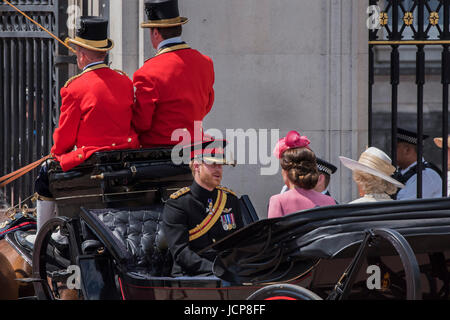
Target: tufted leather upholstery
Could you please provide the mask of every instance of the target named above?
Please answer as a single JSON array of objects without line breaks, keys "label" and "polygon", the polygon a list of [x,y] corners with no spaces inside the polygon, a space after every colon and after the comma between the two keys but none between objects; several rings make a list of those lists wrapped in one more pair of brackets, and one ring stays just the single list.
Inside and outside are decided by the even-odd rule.
[{"label": "tufted leather upholstery", "polygon": [[154,276],[162,276],[170,274],[171,264],[171,257],[169,252],[166,248],[157,246],[165,244],[165,240],[159,239],[161,228],[163,205],[156,205],[149,208],[132,211],[124,209],[110,209],[90,210],[90,213],[96,215],[97,217],[126,248],[131,257],[130,268]]}]

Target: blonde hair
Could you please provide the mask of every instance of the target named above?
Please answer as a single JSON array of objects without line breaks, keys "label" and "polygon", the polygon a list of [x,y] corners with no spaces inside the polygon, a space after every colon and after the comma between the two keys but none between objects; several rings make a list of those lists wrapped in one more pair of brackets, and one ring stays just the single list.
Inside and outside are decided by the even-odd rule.
[{"label": "blonde hair", "polygon": [[361,171],[355,170],[353,173],[353,179],[360,187],[366,194],[376,194],[385,193],[389,195],[395,194],[398,188],[393,184],[379,177]]}]

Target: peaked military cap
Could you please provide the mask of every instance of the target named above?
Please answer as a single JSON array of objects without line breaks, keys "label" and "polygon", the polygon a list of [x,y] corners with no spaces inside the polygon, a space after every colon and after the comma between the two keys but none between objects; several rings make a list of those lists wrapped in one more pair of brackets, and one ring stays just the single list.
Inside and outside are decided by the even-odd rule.
[{"label": "peaked military cap", "polygon": [[[418,136],[417,132],[406,130],[407,129],[398,128],[397,131],[397,141],[404,142],[415,145],[417,145],[418,141]],[[424,140],[428,138],[430,136],[426,135],[422,135],[422,139]]]},{"label": "peaked military cap", "polygon": [[114,46],[114,42],[108,38],[108,20],[104,18],[100,17],[90,16],[83,16],[79,18],[79,26],[76,32],[76,36],[74,39],[68,38],[65,40],[66,44],[74,44],[93,51],[105,52],[111,50]]},{"label": "peaked military cap", "polygon": [[178,0],[145,0],[145,10],[148,20],[142,23],[140,27],[147,28],[156,27],[158,28],[173,27],[185,24],[189,20],[185,17],[180,17],[179,13],[178,4]]},{"label": "peaked military cap", "polygon": [[205,135],[202,141],[195,142],[182,148],[180,152],[180,156],[184,159],[188,158],[190,160],[198,159],[207,163],[213,163],[225,165],[230,165],[235,166],[236,164],[234,161],[226,159],[225,149],[228,142],[223,139],[216,139],[210,136]]},{"label": "peaked military cap", "polygon": [[322,159],[318,158],[316,158],[317,161],[318,171],[326,174],[330,175],[334,174],[337,170],[337,167],[330,163]]}]

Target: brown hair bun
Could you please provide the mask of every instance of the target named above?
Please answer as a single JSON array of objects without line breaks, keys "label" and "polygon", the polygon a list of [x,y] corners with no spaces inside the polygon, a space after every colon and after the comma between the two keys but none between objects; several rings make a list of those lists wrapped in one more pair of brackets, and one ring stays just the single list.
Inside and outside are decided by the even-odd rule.
[{"label": "brown hair bun", "polygon": [[284,152],[280,161],[281,167],[287,172],[289,180],[297,186],[305,189],[309,190],[313,189],[316,185],[318,181],[319,177],[319,173],[317,167],[316,157],[313,151],[307,148],[295,148],[293,149],[289,149]]}]

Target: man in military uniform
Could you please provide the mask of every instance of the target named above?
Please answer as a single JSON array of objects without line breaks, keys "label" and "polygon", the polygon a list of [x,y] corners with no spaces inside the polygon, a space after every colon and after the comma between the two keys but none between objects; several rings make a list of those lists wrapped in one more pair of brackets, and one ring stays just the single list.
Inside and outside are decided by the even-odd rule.
[{"label": "man in military uniform", "polygon": [[[110,69],[104,62],[108,51],[113,48],[113,41],[107,37],[108,20],[98,17],[80,17],[80,26],[74,39],[69,38],[65,41],[76,49],[78,67],[82,70],[80,74],[70,79],[61,90],[62,103],[59,124],[53,135],[54,143],[51,152],[54,159],[58,161],[63,170],[67,171],[81,164],[97,151],[140,148],[137,135],[131,126],[132,112],[134,101],[134,89],[131,81],[123,72]],[[55,216],[55,203],[49,189],[47,166],[43,165],[35,185],[35,190],[38,195],[37,208],[38,231],[45,222]],[[26,238],[33,243],[35,237]]]},{"label": "man in military uniform", "polygon": [[[397,180],[406,186],[398,191],[396,197],[397,200],[417,199],[417,152],[418,134],[414,132],[400,128],[398,128],[397,135],[397,157],[398,171],[392,176]],[[433,164],[422,158],[422,198],[438,198],[442,196],[442,183],[440,170]],[[428,135],[423,135],[423,140],[427,139]]]},{"label": "man in military uniform", "polygon": [[178,0],[146,0],[145,5],[148,21],[141,24],[142,28],[150,28],[150,36],[153,47],[157,50],[156,56],[146,61],[144,65],[134,73],[133,83],[136,89],[136,105],[134,110],[133,125],[138,133],[141,144],[144,148],[177,145],[180,141],[172,141],[172,133],[178,129],[189,133],[192,141],[195,135],[201,138],[201,132],[194,132],[194,121],[201,122],[210,111],[214,102],[214,67],[211,58],[191,48],[181,39],[182,27],[189,19],[179,16]]},{"label": "man in military uniform", "polygon": [[[201,251],[226,236],[243,227],[243,220],[241,216],[238,199],[234,192],[220,185],[222,178],[222,166],[228,163],[224,156],[223,147],[218,146],[214,147],[209,146],[205,149],[196,150],[192,152],[190,165],[194,178],[193,184],[174,193],[166,203],[163,215],[163,230],[174,261],[172,276],[208,276],[213,275],[213,262],[216,256],[215,252],[211,250]],[[215,272],[216,277],[222,275]]]}]

